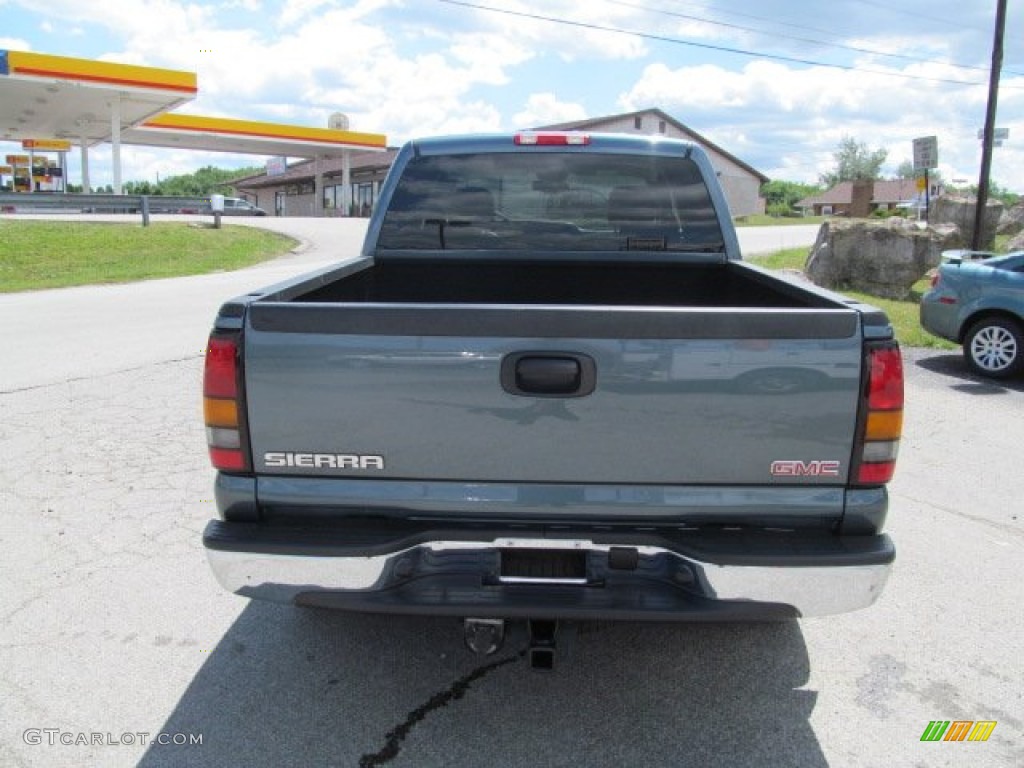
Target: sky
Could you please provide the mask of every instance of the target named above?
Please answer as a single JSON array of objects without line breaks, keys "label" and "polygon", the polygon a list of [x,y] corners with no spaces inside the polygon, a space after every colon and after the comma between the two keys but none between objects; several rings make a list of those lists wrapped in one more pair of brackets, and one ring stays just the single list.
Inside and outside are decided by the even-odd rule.
[{"label": "sky", "polygon": [[[900,164],[911,159],[913,138],[936,135],[943,179],[977,185],[992,56],[997,0],[901,0],[897,3],[862,0],[631,0],[229,0],[190,3],[173,0],[0,0],[0,48],[196,71],[200,95],[179,112],[325,127],[332,112],[347,113],[352,130],[386,134],[391,146],[420,135],[505,131],[656,107],[772,179],[811,183],[835,167],[834,154],[844,136],[888,153],[883,175],[894,176]],[[1003,188],[1024,194],[1024,0],[1009,0],[996,125],[1009,130],[1009,139],[993,152],[991,179]],[[154,180],[206,166],[235,167],[263,164],[266,158],[126,146],[122,151],[123,180]],[[98,148],[89,155],[94,186],[111,182],[109,148]],[[75,180],[77,153],[69,153],[71,180]],[[0,143],[0,152],[19,148]]]}]

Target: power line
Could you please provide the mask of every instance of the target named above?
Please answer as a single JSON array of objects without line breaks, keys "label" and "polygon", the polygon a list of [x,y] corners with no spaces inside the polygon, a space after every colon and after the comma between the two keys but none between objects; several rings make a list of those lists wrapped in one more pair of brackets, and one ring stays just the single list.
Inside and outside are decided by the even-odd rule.
[{"label": "power line", "polygon": [[[890,5],[872,2],[868,0],[851,0],[849,1],[880,8],[890,12],[895,12],[911,17],[916,21],[925,20],[954,27],[961,30],[968,29],[988,34],[988,29],[976,26],[966,26],[961,22],[951,20],[904,10]],[[768,24],[830,35],[832,30],[789,22],[781,21],[774,17],[770,17],[736,11],[731,8],[726,12],[706,5],[700,5],[700,8],[713,14],[717,12],[731,16],[747,18],[767,22]],[[988,72],[987,67],[974,67],[970,65],[950,64],[959,68],[970,68]],[[1003,71],[1008,74],[1024,76],[1024,72],[1010,70],[1004,65]],[[761,31],[754,29],[753,32],[770,36],[778,33],[765,30]],[[925,59],[919,60],[926,63],[946,64],[944,62]],[[823,42],[822,45],[844,47],[840,43]],[[878,51],[879,55],[889,55],[884,52]],[[673,4],[678,5],[681,3],[677,0]],[[605,0],[611,3],[615,0]]]},{"label": "power line", "polygon": [[[935,22],[953,27],[959,29],[964,29],[965,25],[960,22],[919,13],[915,11],[911,12],[900,8],[895,4],[887,4],[876,2],[872,2],[872,0],[853,0],[857,3],[881,9],[888,13],[898,13],[910,16],[917,20],[922,19]],[[972,26],[968,28],[983,32],[988,32],[982,28]]]},{"label": "power line", "polygon": [[[769,32],[765,30],[739,24],[711,19],[691,14],[661,9],[622,0],[605,0],[606,3],[652,13],[760,35],[770,35],[774,37],[854,52],[920,63],[938,64],[987,73],[989,68],[974,65],[940,62],[931,59],[861,47],[846,44],[776,32]],[[744,16],[755,19],[769,21],[763,17],[737,13],[736,16]],[[818,33],[826,31],[810,27],[801,27]]]},{"label": "power line", "polygon": [[[777,26],[786,27],[827,34],[831,34],[831,30],[827,30],[817,27],[781,21],[777,18],[764,16],[737,11],[730,8],[728,12],[729,16],[748,18],[758,21],[764,21]],[[704,10],[713,13],[722,11],[718,9],[705,5],[699,6]],[[676,1],[675,5],[680,4]]]},{"label": "power line", "polygon": [[[832,34],[832,30],[792,22],[782,21],[775,17],[764,16],[737,11],[731,8],[726,11],[710,6],[701,4],[699,8],[712,13],[718,12],[724,15],[753,19],[759,21],[764,21],[777,26],[799,29],[826,34]],[[680,1],[676,0],[673,4],[680,5]],[[942,22],[944,23],[955,24],[952,22]]]},{"label": "power line", "polygon": [[698,42],[593,23],[553,17],[540,14],[501,8],[460,0],[437,0],[445,4],[521,18],[616,34],[628,35],[654,41],[763,59],[856,72],[913,80],[965,86],[980,86],[984,82],[957,80],[920,75],[911,75],[856,66],[830,63],[815,60]]}]

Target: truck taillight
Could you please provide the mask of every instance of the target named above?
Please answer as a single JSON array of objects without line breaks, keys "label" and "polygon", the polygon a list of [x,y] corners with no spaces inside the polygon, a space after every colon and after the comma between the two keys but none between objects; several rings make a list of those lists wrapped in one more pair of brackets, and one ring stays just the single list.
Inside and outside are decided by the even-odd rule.
[{"label": "truck taillight", "polygon": [[243,423],[239,381],[238,350],[238,336],[219,334],[215,332],[210,336],[206,351],[204,371],[203,394],[204,416],[210,459],[215,469],[233,472],[248,472],[249,466],[243,441]]},{"label": "truck taillight", "polygon": [[860,429],[857,443],[859,454],[856,458],[856,483],[862,485],[880,485],[889,482],[893,475],[902,431],[904,400],[904,381],[902,359],[898,345],[894,342],[869,347],[867,359],[868,367],[865,398],[866,415]]}]

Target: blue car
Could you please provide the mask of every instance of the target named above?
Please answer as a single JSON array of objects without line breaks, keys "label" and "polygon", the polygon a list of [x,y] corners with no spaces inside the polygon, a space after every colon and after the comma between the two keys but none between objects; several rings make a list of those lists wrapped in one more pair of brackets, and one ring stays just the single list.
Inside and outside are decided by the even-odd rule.
[{"label": "blue car", "polygon": [[930,333],[962,345],[966,364],[976,373],[993,378],[1007,378],[1024,370],[1024,250],[981,260],[971,260],[968,254],[954,256],[938,268],[929,291],[923,296],[920,307],[920,323]]}]

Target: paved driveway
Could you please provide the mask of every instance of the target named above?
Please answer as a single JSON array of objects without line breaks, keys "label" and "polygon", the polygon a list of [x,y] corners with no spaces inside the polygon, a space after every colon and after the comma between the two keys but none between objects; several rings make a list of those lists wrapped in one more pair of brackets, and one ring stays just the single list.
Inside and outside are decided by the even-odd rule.
[{"label": "paved driveway", "polygon": [[[768,624],[672,626],[584,625],[552,675],[528,672],[514,639],[497,659],[477,659],[462,649],[455,621],[349,615],[251,602],[220,591],[209,573],[198,537],[214,511],[199,408],[201,349],[218,301],[285,274],[296,260],[235,273],[106,289],[73,289],[0,299],[0,360],[18,363],[0,370],[0,618],[0,766],[348,766],[628,766],[1015,766],[1024,764],[1024,661],[1021,657],[1024,476],[1018,462],[1024,433],[1024,381],[1001,386],[969,377],[957,355],[909,350],[907,423],[889,527],[900,551],[893,577],[878,605],[847,616]],[[923,744],[919,739],[930,720],[996,720],[989,742]],[[152,332],[166,326],[151,350],[137,338],[132,317]]]}]

